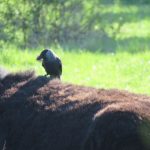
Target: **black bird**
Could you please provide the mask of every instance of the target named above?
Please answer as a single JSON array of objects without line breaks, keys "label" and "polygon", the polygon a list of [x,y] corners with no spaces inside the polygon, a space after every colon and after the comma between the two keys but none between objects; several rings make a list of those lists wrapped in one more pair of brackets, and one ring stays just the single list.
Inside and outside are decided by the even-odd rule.
[{"label": "black bird", "polygon": [[44,49],[46,50],[43,50],[39,56],[38,55],[37,60],[42,60],[42,65],[44,68],[47,74],[46,73],[46,77],[48,75],[50,75],[51,78],[59,78],[59,80],[62,73],[62,63],[60,59],[53,51],[49,49]]}]

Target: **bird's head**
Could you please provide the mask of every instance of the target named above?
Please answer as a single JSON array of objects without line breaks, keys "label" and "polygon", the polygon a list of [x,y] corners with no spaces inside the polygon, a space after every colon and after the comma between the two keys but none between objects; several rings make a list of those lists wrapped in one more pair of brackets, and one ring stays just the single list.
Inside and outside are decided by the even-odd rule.
[{"label": "bird's head", "polygon": [[44,49],[46,50],[43,50],[37,58],[37,60],[43,60],[41,59],[47,60],[51,60],[55,58],[55,54],[50,50],[48,49]]}]

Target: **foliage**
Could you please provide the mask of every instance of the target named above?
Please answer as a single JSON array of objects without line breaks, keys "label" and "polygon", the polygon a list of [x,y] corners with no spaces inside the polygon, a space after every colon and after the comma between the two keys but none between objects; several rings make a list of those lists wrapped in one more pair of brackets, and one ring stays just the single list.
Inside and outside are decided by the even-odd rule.
[{"label": "foliage", "polygon": [[100,3],[105,4],[114,4],[119,3],[120,4],[131,5],[144,4],[150,4],[150,1],[148,0],[100,0]]},{"label": "foliage", "polygon": [[[127,46],[130,45],[131,51],[143,51],[143,49],[149,49],[150,47],[148,36],[147,36],[150,31],[149,28],[149,5],[143,5],[149,2],[145,0],[144,1],[138,0],[136,4],[130,6],[122,5],[122,2],[126,2],[129,4],[128,0],[120,1],[122,0],[108,0],[110,1],[96,0],[93,1],[89,0],[67,0],[69,1],[63,0],[60,1],[56,0],[32,0],[34,1],[26,0],[5,0],[0,2],[0,44],[2,48],[5,45],[11,45],[13,44],[22,49],[26,48],[49,47],[55,45],[60,45],[64,49],[77,49],[84,49],[92,51],[114,52],[123,47],[125,50]],[[134,45],[138,46],[138,50],[135,50]],[[147,33],[147,35],[142,38],[143,34]],[[140,30],[138,29],[144,26],[144,31],[143,28]],[[130,4],[133,2],[131,0]],[[137,35],[135,35],[137,31]]]},{"label": "foliage", "polygon": [[56,1],[31,1],[19,0],[19,2],[15,0],[9,0],[7,1],[1,2],[1,27],[2,31],[1,36],[1,41],[8,42],[12,42],[16,44],[21,44],[25,47],[36,47],[40,44],[47,45],[50,43],[64,43],[64,41],[73,40],[78,40],[79,35],[85,36],[87,30],[92,30],[94,23],[92,17],[93,14],[92,9],[94,6],[93,1],[90,5],[90,8],[86,7],[86,3],[88,3],[88,0],[83,1],[77,0],[64,1],[64,0],[58,2]]}]

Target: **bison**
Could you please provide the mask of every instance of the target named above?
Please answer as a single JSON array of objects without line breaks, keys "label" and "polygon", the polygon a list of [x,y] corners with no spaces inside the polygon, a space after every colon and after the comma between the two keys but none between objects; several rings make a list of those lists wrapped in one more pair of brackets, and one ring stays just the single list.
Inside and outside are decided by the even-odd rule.
[{"label": "bison", "polygon": [[150,97],[144,95],[134,94],[126,91],[98,89],[65,83],[63,83],[56,79],[52,80],[48,78],[40,76],[36,76],[32,70],[19,73],[7,73],[0,81],[1,85],[0,90],[0,149],[11,150],[61,150],[101,150],[99,149],[108,150],[150,150],[149,140],[150,142]]}]

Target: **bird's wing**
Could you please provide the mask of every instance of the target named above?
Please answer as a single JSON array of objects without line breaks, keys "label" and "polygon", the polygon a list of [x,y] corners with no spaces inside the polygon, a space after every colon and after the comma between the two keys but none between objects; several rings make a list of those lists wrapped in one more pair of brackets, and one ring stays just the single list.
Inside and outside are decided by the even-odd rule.
[{"label": "bird's wing", "polygon": [[56,60],[57,58],[58,65],[60,72],[60,76],[62,73],[62,62],[61,61],[57,56]]},{"label": "bird's wing", "polygon": [[43,60],[42,65],[44,68],[45,66],[44,61]]}]

